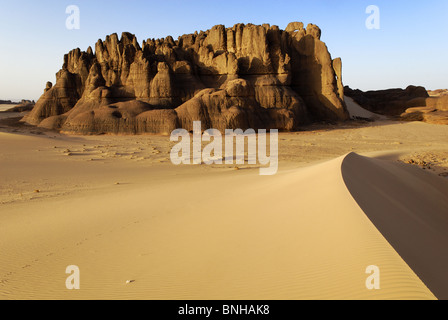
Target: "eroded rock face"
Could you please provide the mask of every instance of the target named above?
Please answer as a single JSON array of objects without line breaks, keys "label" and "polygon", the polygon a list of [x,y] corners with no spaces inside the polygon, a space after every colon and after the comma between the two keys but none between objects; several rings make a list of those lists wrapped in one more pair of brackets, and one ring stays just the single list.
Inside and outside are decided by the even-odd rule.
[{"label": "eroded rock face", "polygon": [[220,130],[242,128],[292,130],[297,129],[299,125],[322,120],[346,120],[348,117],[343,99],[342,64],[340,59],[333,60],[326,46],[320,39],[321,31],[317,26],[310,24],[305,29],[303,23],[293,22],[284,31],[275,26],[266,25],[238,24],[230,28],[219,25],[207,31],[181,36],[175,42],[171,36],[164,39],[148,39],[140,46],[133,34],[123,33],[120,40],[116,33],[106,37],[105,41],[99,40],[95,46],[95,54],[90,46],[86,52],[76,49],[65,55],[62,69],[58,72],[56,84],[47,83],[44,93],[32,111],[23,120],[31,124],[75,133],[166,133],[180,127],[191,130],[193,121],[201,120],[205,128],[215,128]]}]

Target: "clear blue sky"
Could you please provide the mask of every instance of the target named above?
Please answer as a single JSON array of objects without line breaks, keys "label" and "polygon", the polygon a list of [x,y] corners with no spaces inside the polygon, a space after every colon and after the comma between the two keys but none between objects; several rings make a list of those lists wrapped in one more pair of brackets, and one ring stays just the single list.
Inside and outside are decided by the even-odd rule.
[{"label": "clear blue sky", "polygon": [[[111,33],[127,31],[136,34],[140,43],[145,39],[164,37],[170,34],[175,38],[185,33],[208,29],[216,24],[232,25],[239,22],[259,24],[268,23],[284,28],[291,20],[317,24],[322,30],[322,40],[326,42],[333,57],[342,57],[344,84],[365,90],[398,87],[405,87],[409,84],[423,85],[429,89],[448,88],[448,0],[413,1],[397,0],[332,0],[256,1],[176,0],[152,1],[130,0],[126,1],[102,0],[42,1],[30,0],[0,0],[0,99],[38,99],[43,92],[46,81],[55,81],[55,73],[61,68],[64,54],[76,47],[86,50],[89,45],[93,47],[97,40]],[[368,5],[377,5],[381,11],[381,30],[368,30],[364,25],[368,16],[365,12]],[[79,30],[69,30],[64,26],[67,16],[65,12],[67,5],[77,5],[80,9],[81,25]]]}]

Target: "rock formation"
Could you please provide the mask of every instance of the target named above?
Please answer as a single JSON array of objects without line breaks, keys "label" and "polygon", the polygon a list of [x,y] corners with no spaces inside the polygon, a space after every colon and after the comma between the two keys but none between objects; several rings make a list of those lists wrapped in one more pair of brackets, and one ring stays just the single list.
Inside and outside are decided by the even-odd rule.
[{"label": "rock formation", "polygon": [[320,40],[321,30],[311,23],[305,29],[302,23],[295,22],[289,24],[284,32],[276,26],[264,25],[238,24],[228,29],[220,24],[205,32],[184,35],[175,40],[170,36],[159,40],[148,39],[140,46],[135,36],[129,33],[123,33],[120,40],[116,33],[106,37],[105,41],[99,40],[95,46],[95,53],[90,46],[86,52],[76,49],[65,55],[63,67],[56,75],[56,85],[48,82],[44,92],[32,111],[22,120],[30,124],[75,133],[168,133],[179,127],[191,130],[193,121],[201,120],[204,128],[229,129],[241,128],[293,130],[300,125],[315,121],[329,120],[333,121],[346,120],[348,116],[343,98],[342,67],[340,58],[333,60],[325,44]]},{"label": "rock formation", "polygon": [[441,124],[448,125],[448,95],[442,95],[438,97],[431,97],[427,98],[419,104],[419,106],[408,108],[405,112],[401,114],[401,119],[409,121],[423,121],[428,123],[437,124]]},{"label": "rock formation", "polygon": [[372,112],[384,115],[393,116],[398,116],[408,108],[419,105],[429,96],[425,88],[416,86],[409,86],[405,89],[392,89],[364,92],[360,90],[354,90],[348,87],[344,87],[345,95],[352,98],[353,100],[364,108]]},{"label": "rock formation", "polygon": [[430,97],[439,97],[443,96],[448,95],[448,89],[439,89],[435,90],[428,90],[428,93]]},{"label": "rock formation", "polygon": [[394,89],[364,92],[360,90],[353,90],[348,87],[344,87],[345,95],[350,97],[360,105],[370,111],[381,114],[396,117],[396,119],[410,121],[423,121],[435,124],[448,124],[448,95],[444,95],[443,90],[439,90],[441,94],[430,96],[424,87],[410,86],[405,89]]}]

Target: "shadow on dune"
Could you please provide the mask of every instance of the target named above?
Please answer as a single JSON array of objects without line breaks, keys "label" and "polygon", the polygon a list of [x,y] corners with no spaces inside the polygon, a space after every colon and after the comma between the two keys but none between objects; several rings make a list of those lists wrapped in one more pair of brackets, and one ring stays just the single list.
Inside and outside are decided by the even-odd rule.
[{"label": "shadow on dune", "polygon": [[344,160],[342,164],[342,173],[345,184],[355,200],[371,221],[398,253],[433,293],[438,299],[448,299],[448,182],[423,170],[387,161],[363,157],[352,152]]}]

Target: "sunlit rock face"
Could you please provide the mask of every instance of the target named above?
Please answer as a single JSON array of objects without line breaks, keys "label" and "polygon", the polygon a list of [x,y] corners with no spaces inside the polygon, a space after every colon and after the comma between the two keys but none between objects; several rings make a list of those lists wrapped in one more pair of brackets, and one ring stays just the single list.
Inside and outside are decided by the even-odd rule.
[{"label": "sunlit rock face", "polygon": [[214,128],[220,130],[241,128],[294,130],[303,124],[326,120],[333,121],[346,120],[348,116],[343,99],[342,64],[340,58],[333,60],[325,44],[320,40],[321,30],[311,23],[305,29],[303,23],[293,22],[284,30],[268,25],[237,24],[229,29],[222,25],[215,26],[209,30],[181,36],[176,41],[171,37],[156,40],[148,39],[140,46],[135,36],[129,33],[123,33],[120,39],[115,33],[96,43],[94,53],[90,46],[86,52],[76,49],[65,55],[63,67],[57,74],[56,84],[47,83],[44,93],[30,114],[23,119],[27,123],[53,129],[83,134],[106,133],[167,133],[176,128],[192,129],[192,122],[200,119],[205,129]]}]

